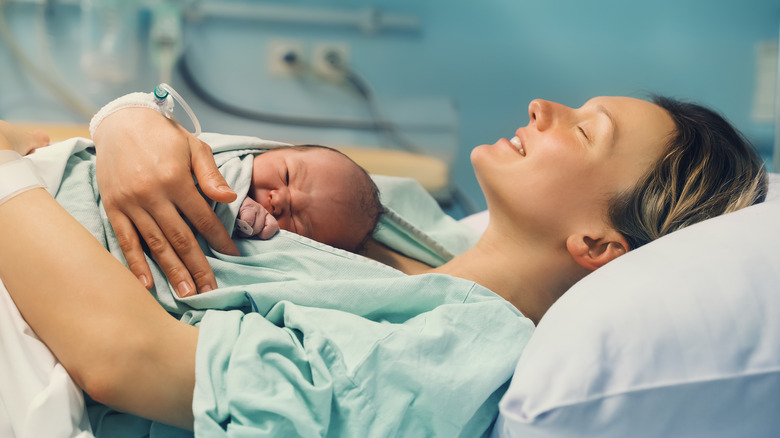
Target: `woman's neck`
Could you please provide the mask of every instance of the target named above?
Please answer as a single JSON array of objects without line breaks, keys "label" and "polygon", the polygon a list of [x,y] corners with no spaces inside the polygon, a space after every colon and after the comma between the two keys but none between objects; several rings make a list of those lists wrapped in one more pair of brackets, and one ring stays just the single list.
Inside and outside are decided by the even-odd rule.
[{"label": "woman's neck", "polygon": [[533,239],[523,239],[503,233],[497,232],[489,228],[474,247],[436,269],[403,255],[373,240],[369,241],[361,254],[402,271],[410,275],[426,273],[442,273],[473,281],[501,296],[515,306],[526,316],[536,323],[558,297],[587,273],[573,262],[562,243],[558,249],[555,245],[546,244]]},{"label": "woman's neck", "polygon": [[532,241],[523,241],[508,235],[492,231],[489,229],[474,247],[443,265],[428,272],[442,273],[474,281],[501,296],[518,308],[522,313],[536,323],[555,300],[582,276],[582,271],[576,268],[564,248],[555,248]]}]

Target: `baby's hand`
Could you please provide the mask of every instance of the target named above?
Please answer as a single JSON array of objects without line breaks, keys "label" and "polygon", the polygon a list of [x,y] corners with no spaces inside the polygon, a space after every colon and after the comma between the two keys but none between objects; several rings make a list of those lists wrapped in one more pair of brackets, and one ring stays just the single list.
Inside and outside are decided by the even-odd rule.
[{"label": "baby's hand", "polygon": [[275,218],[260,204],[247,196],[242,203],[236,223],[236,230],[237,234],[243,237],[248,237],[257,236],[261,239],[266,240],[271,238],[280,228]]}]

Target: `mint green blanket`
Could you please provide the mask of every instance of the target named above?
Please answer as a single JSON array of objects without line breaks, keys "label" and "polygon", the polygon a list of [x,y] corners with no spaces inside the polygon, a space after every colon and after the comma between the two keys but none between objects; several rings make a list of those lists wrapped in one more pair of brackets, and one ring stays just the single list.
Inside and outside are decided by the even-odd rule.
[{"label": "mint green blanket", "polygon": [[[151,259],[156,287],[151,291],[162,305],[181,320],[200,327],[196,366],[196,386],[194,396],[195,436],[307,437],[312,436],[352,437],[417,436],[477,437],[487,435],[498,412],[497,405],[534,326],[506,301],[473,282],[438,274],[411,276],[371,260],[283,231],[269,241],[239,240],[240,258],[215,253],[202,242],[218,281],[218,290],[180,300]],[[407,180],[377,177],[383,203],[390,208],[374,237],[396,249],[436,266],[473,244],[477,236],[444,214],[420,187]],[[61,146],[68,158],[56,197],[113,255],[123,260],[100,201],[94,178],[94,157],[83,139]],[[252,151],[277,145],[250,137],[203,135],[204,140],[214,147],[221,170],[238,194],[248,192]],[[95,404],[89,408],[97,436],[189,436],[186,432],[125,415]],[[214,206],[221,220],[231,231],[241,199],[231,204]],[[49,187],[59,185],[56,176]]]}]

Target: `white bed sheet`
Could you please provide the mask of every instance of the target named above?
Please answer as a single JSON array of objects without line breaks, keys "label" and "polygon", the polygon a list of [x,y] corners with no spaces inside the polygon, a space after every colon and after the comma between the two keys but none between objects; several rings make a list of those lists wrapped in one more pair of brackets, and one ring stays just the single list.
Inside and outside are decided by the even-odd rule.
[{"label": "white bed sheet", "polygon": [[43,344],[24,320],[11,299],[4,285],[0,281],[0,436],[12,438],[69,437],[87,438],[93,436],[86,412],[83,394],[47,347]]}]

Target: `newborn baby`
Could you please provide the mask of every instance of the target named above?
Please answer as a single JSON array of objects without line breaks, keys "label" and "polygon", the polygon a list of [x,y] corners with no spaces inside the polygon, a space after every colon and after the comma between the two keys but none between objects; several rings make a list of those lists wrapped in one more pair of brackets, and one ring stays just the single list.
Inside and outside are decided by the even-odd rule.
[{"label": "newborn baby", "polygon": [[365,170],[341,152],[324,146],[304,145],[273,149],[253,157],[252,183],[247,197],[241,205],[236,226],[237,234],[242,237],[271,238],[280,228],[338,248],[354,252],[359,251],[373,232],[382,211],[377,188]]}]

